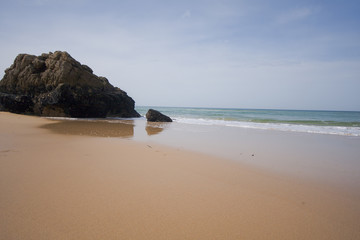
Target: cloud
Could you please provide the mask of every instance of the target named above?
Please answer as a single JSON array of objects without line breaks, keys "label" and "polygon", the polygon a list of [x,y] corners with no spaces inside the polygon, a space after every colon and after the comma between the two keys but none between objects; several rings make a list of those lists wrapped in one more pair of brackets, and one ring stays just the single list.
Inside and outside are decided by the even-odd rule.
[{"label": "cloud", "polygon": [[190,10],[186,10],[182,15],[181,17],[184,18],[190,18],[191,16],[191,11]]},{"label": "cloud", "polygon": [[310,8],[299,8],[297,9],[291,10],[281,14],[277,16],[276,21],[278,23],[282,24],[286,24],[291,22],[298,21],[305,19],[314,13],[314,12],[315,11]]},{"label": "cloud", "polygon": [[[0,79],[4,70],[9,67],[17,54],[24,52],[38,55],[44,52],[59,50],[65,50],[82,63],[90,66],[97,75],[107,76],[111,83],[126,90],[140,105],[165,105],[181,106],[185,105],[235,107],[320,108],[359,109],[359,96],[354,92],[359,88],[360,60],[357,55],[359,34],[353,31],[339,35],[337,31],[328,31],[316,22],[308,24],[307,20],[317,13],[323,18],[325,11],[319,12],[315,6],[299,7],[269,4],[256,5],[243,3],[229,4],[224,1],[217,1],[207,5],[187,4],[180,2],[176,5],[154,6],[150,4],[148,8],[139,8],[131,1],[116,5],[108,6],[90,4],[83,11],[84,3],[91,0],[64,0],[55,4],[55,0],[28,0],[46,5],[42,7],[26,5],[19,10],[16,4],[8,11],[0,8],[0,18],[4,19],[0,24]],[[315,92],[321,93],[328,105],[311,106],[320,98]],[[296,90],[301,89],[309,93],[308,102],[304,102],[304,93]],[[325,22],[331,26],[335,20]],[[221,96],[222,102],[213,96]],[[154,97],[153,92],[157,92],[159,97]],[[339,93],[334,91],[340,89]]]}]

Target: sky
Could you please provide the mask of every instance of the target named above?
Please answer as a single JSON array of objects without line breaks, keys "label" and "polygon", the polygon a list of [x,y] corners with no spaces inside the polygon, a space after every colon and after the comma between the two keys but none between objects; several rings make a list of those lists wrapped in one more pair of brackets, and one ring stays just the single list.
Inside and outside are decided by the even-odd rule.
[{"label": "sky", "polygon": [[66,51],[78,61],[91,67],[96,75],[107,77],[111,83],[127,92],[139,106],[164,106],[287,109],[332,110],[360,110],[360,1],[320,0],[304,1],[280,0],[184,0],[180,1],[110,0],[94,1],[88,0],[0,0],[0,79],[4,74],[4,70],[10,66],[19,53],[40,54],[59,50]]}]

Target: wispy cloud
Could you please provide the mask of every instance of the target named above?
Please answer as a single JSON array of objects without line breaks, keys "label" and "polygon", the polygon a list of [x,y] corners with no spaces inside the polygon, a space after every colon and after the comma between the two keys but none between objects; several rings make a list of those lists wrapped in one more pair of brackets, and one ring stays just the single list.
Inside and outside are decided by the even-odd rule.
[{"label": "wispy cloud", "polygon": [[191,11],[190,10],[186,10],[182,15],[181,17],[184,18],[190,18],[191,16]]},{"label": "wispy cloud", "polygon": [[297,8],[283,13],[277,16],[276,21],[278,23],[282,24],[286,24],[292,22],[299,21],[305,19],[311,15],[316,11],[311,8]]},{"label": "wispy cloud", "polygon": [[60,1],[54,0],[17,0],[17,2],[25,6],[36,6],[41,7],[55,5],[62,5],[66,4],[66,5],[70,4],[74,5],[75,4],[81,3],[85,3],[86,0],[64,0]]}]

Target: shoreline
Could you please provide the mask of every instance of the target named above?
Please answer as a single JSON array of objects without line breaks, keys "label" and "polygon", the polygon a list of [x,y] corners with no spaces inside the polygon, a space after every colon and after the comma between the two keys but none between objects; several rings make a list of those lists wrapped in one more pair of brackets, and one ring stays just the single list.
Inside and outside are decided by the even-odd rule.
[{"label": "shoreline", "polygon": [[[336,186],[330,189],[313,179],[308,182],[289,177],[243,161],[234,161],[215,155],[205,154],[200,149],[198,153],[181,145],[173,146],[186,135],[192,137],[192,131],[172,126],[161,130],[129,121],[122,124],[85,124],[84,128],[92,130],[94,135],[62,134],[44,126],[54,126],[55,121],[47,119],[0,112],[0,179],[0,232],[0,239],[151,239],[307,239],[359,239],[360,206],[358,194],[342,194],[343,189]],[[258,149],[263,147],[258,134],[248,130],[246,136],[248,142],[244,147],[250,152],[256,151],[255,159],[272,159],[278,157],[274,152]],[[66,130],[71,131],[82,130],[76,125],[56,125],[58,131]],[[123,134],[123,138],[112,136],[93,137],[101,133],[113,133]],[[277,141],[283,137],[268,134],[263,141]],[[310,146],[305,143],[298,148],[302,151]],[[161,143],[172,140],[169,147]],[[199,144],[195,149],[204,147]]]},{"label": "shoreline", "polygon": [[[211,108],[197,108],[165,107],[158,107],[159,110],[172,117],[179,123],[202,125],[225,126],[237,128],[242,128],[266,130],[277,130],[285,132],[289,132],[310,133],[360,137],[360,131],[358,119],[360,118],[360,112],[352,111],[342,111],[300,110],[285,110],[263,109],[233,109]],[[141,115],[145,115],[147,107],[136,107]]]},{"label": "shoreline", "polygon": [[[183,150],[195,152],[226,159],[264,170],[283,175],[303,181],[321,183],[331,187],[342,188],[352,191],[360,188],[360,163],[357,159],[360,154],[360,150],[356,145],[360,146],[360,137],[354,137],[322,134],[290,132],[275,130],[252,129],[224,126],[212,126],[188,124],[175,122],[171,123],[154,123],[148,122],[143,118],[138,119],[52,119],[48,124],[41,126],[57,134],[90,136],[95,137],[110,137],[130,139],[136,142],[153,143]],[[355,191],[360,195],[359,191]]]}]

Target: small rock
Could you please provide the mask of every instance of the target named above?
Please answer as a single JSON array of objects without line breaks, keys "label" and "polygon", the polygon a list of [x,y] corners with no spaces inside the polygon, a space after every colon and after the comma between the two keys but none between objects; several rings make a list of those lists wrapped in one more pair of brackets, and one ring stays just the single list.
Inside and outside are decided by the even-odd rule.
[{"label": "small rock", "polygon": [[153,109],[149,109],[147,113],[146,114],[147,121],[152,122],[172,122],[172,119],[169,117],[163,114],[158,111]]}]

